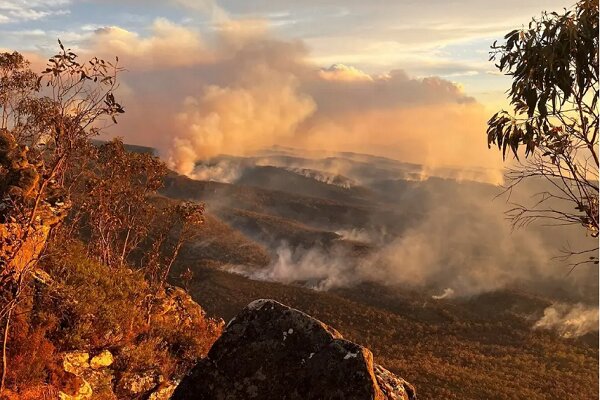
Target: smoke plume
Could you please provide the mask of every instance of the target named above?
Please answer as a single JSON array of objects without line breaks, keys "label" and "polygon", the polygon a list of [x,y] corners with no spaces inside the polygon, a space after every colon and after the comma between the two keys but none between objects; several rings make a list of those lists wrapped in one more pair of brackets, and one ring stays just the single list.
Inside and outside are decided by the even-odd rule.
[{"label": "smoke plume", "polygon": [[[486,151],[486,111],[457,85],[440,77],[415,78],[398,69],[378,76],[348,65],[318,66],[311,60],[310,51],[301,41],[278,38],[261,20],[237,20],[223,13],[207,0],[196,10],[215,14],[210,30],[200,31],[194,27],[158,18],[144,35],[115,26],[98,29],[83,46],[85,54],[107,57],[118,55],[127,69],[120,92],[127,113],[109,134],[124,137],[127,142],[154,146],[173,169],[196,178],[235,181],[240,171],[233,165],[213,161],[221,154],[249,156],[274,145],[299,148],[308,153],[321,150],[366,153],[393,158],[421,166],[407,165],[406,173],[421,187],[387,194],[399,204],[398,214],[410,216],[411,222],[376,226],[371,232],[360,229],[361,236],[377,238],[378,251],[360,260],[347,253],[284,247],[278,250],[275,263],[262,273],[262,279],[315,282],[316,287],[329,288],[366,280],[388,284],[431,287],[439,291],[452,287],[456,296],[470,295],[526,281],[541,281],[564,274],[564,267],[550,260],[566,236],[550,238],[524,231],[514,232],[502,214],[505,205],[490,202],[495,195],[471,184],[452,189],[426,177],[445,174],[454,179],[470,179],[497,184],[501,181],[501,157],[497,151]],[[361,183],[393,178],[394,171],[364,169],[361,176],[353,176],[349,160],[327,160],[327,167],[313,169],[342,175]],[[331,227],[331,231],[345,232],[350,239],[353,227]],[[285,167],[309,169],[313,166],[289,164]],[[397,232],[383,240],[380,232]],[[180,5],[189,6],[194,2],[179,0]],[[356,158],[354,164],[371,162]],[[583,278],[576,274],[569,281]]]},{"label": "smoke plume", "polygon": [[551,306],[545,309],[543,317],[534,324],[534,329],[547,329],[554,330],[560,335],[565,338],[573,338],[585,335],[590,332],[598,331],[599,319],[599,312],[598,307],[590,307],[580,303],[574,305],[558,303]]},{"label": "smoke plume", "polygon": [[451,288],[447,288],[439,295],[434,295],[433,294],[432,299],[436,300],[440,300],[452,297],[454,294],[454,290]]},{"label": "smoke plume", "polygon": [[[564,261],[557,259],[561,245],[570,242],[582,247],[593,246],[593,239],[584,240],[579,229],[553,228],[532,225],[528,230],[514,230],[504,214],[506,204],[501,197],[493,201],[500,189],[490,185],[472,182],[458,182],[432,178],[428,180],[412,182],[400,181],[398,190],[387,189],[394,200],[396,217],[392,214],[382,219],[373,220],[368,226],[349,229],[329,228],[341,235],[341,242],[363,242],[372,250],[358,257],[346,247],[334,245],[326,250],[298,248],[283,246],[277,247],[275,263],[251,277],[288,283],[298,282],[322,289],[350,286],[359,282],[375,282],[380,284],[429,289],[442,294],[437,298],[471,296],[486,292],[513,287],[525,287],[543,294],[556,294],[559,287],[571,299],[593,300],[597,295],[597,271],[585,265],[569,273],[570,269]],[[521,197],[530,197],[527,186],[522,186]]]},{"label": "smoke plume", "polygon": [[267,64],[250,66],[245,70],[226,87],[212,85],[207,87],[199,98],[187,97],[181,112],[177,115],[176,128],[178,134],[174,137],[168,158],[170,165],[181,173],[192,174],[197,162],[225,152],[236,154],[240,154],[271,145],[289,137],[294,133],[296,126],[314,111],[314,103],[311,98],[299,93],[297,80],[293,75],[275,70]]},{"label": "smoke plume", "polygon": [[262,148],[280,145],[310,150],[349,151],[382,155],[424,165],[431,170],[452,166],[459,170],[482,166],[495,173],[478,179],[497,183],[502,159],[495,153],[486,152],[485,124],[487,116],[482,106],[451,82],[437,77],[416,79],[397,69],[386,74],[372,75],[355,67],[338,64],[331,67],[315,65],[310,58],[310,51],[301,41],[278,39],[262,20],[238,20],[223,17],[215,20],[213,32],[201,34],[193,28],[162,19],[155,20],[146,36],[114,26],[98,29],[86,44],[86,53],[108,57],[118,55],[126,68],[121,93],[128,114],[110,134],[124,137],[128,141],[156,147],[173,169],[192,176],[196,164],[209,161],[220,154],[249,155]]},{"label": "smoke plume", "polygon": [[[251,269],[241,266],[234,266],[226,269],[230,272],[241,274],[251,279],[287,283],[298,283],[315,290],[328,290],[333,288],[346,287],[359,282],[350,272],[352,265],[344,252],[326,252],[317,248],[305,249],[299,248],[293,249],[286,245],[282,245],[276,250],[274,260],[269,267],[261,270]],[[331,273],[335,270],[339,273]]]}]

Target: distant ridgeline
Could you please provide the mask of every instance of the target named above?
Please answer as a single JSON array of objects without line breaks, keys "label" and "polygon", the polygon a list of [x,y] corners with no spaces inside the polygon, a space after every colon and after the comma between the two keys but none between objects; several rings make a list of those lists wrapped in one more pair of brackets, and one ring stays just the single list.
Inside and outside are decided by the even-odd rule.
[{"label": "distant ridgeline", "polygon": [[[132,144],[128,144],[124,143],[125,149],[133,153],[148,154],[155,156],[158,156],[158,153],[156,149],[152,147],[145,146]],[[108,142],[109,141],[103,140],[94,139],[90,142],[96,146],[99,146]]]}]

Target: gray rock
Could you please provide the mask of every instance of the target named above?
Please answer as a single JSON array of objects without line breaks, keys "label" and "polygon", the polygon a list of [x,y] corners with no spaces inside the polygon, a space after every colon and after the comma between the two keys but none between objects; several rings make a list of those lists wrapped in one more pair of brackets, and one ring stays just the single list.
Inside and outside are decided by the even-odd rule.
[{"label": "gray rock", "polygon": [[236,400],[240,399],[281,400],[331,400],[335,399],[356,400],[416,400],[414,387],[381,367],[373,364],[372,354],[368,349],[346,340],[334,329],[304,313],[271,300],[257,300],[249,305],[229,323],[221,337],[215,342],[206,359],[200,361],[190,374],[183,379],[173,395],[172,400]]}]

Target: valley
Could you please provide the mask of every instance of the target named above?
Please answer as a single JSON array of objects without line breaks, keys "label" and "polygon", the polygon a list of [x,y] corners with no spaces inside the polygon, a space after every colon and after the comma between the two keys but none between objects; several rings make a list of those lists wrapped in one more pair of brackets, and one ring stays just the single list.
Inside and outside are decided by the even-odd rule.
[{"label": "valley", "polygon": [[[213,316],[229,320],[248,303],[259,298],[271,298],[304,311],[341,331],[349,339],[369,347],[382,365],[416,385],[421,399],[522,399],[570,398],[572,393],[578,393],[580,398],[597,398],[598,338],[597,329],[574,337],[563,337],[554,329],[534,329],[535,324],[554,303],[597,305],[597,272],[582,268],[571,275],[560,274],[560,266],[555,266],[556,275],[540,275],[528,263],[532,258],[515,255],[510,266],[506,260],[492,268],[479,269],[476,264],[493,245],[481,241],[496,238],[508,242],[516,240],[501,229],[502,222],[482,228],[497,231],[480,237],[477,243],[449,238],[448,259],[440,259],[451,270],[424,276],[421,281],[397,276],[418,268],[436,268],[426,262],[403,271],[402,264],[411,264],[410,258],[392,261],[380,256],[405,235],[421,228],[434,204],[445,203],[450,212],[459,214],[466,227],[478,231],[480,213],[491,214],[490,208],[474,207],[479,203],[492,204],[500,216],[502,203],[493,203],[499,189],[489,184],[433,177],[423,180],[396,179],[370,180],[368,186],[340,186],[293,172],[281,166],[246,166],[236,182],[199,181],[176,175],[168,176],[162,195],[174,199],[204,201],[208,211],[201,239],[184,250],[172,274],[174,283],[183,284],[178,277],[188,267],[193,273],[192,281],[185,283],[193,297]],[[527,273],[518,273],[514,279],[498,281],[497,285],[480,287],[477,274],[502,274],[504,268],[512,271],[528,268]],[[543,231],[533,228],[527,233],[548,247],[565,238],[545,237]],[[337,177],[338,182],[359,181],[358,177]],[[432,230],[431,244],[435,246],[441,235]],[[451,251],[463,252],[459,266]],[[381,268],[380,272],[367,272],[366,268]],[[582,289],[580,283],[587,279],[589,286]]]}]

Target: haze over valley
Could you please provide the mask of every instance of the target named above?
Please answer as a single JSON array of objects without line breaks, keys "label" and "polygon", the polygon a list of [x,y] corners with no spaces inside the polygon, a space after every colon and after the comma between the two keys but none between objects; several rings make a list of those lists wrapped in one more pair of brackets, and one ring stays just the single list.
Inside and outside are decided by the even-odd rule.
[{"label": "haze over valley", "polygon": [[598,225],[598,2],[553,0],[380,1],[134,0],[0,1],[0,330],[0,400],[68,399],[153,400],[230,399],[292,400],[367,399],[598,399],[599,312]]}]

